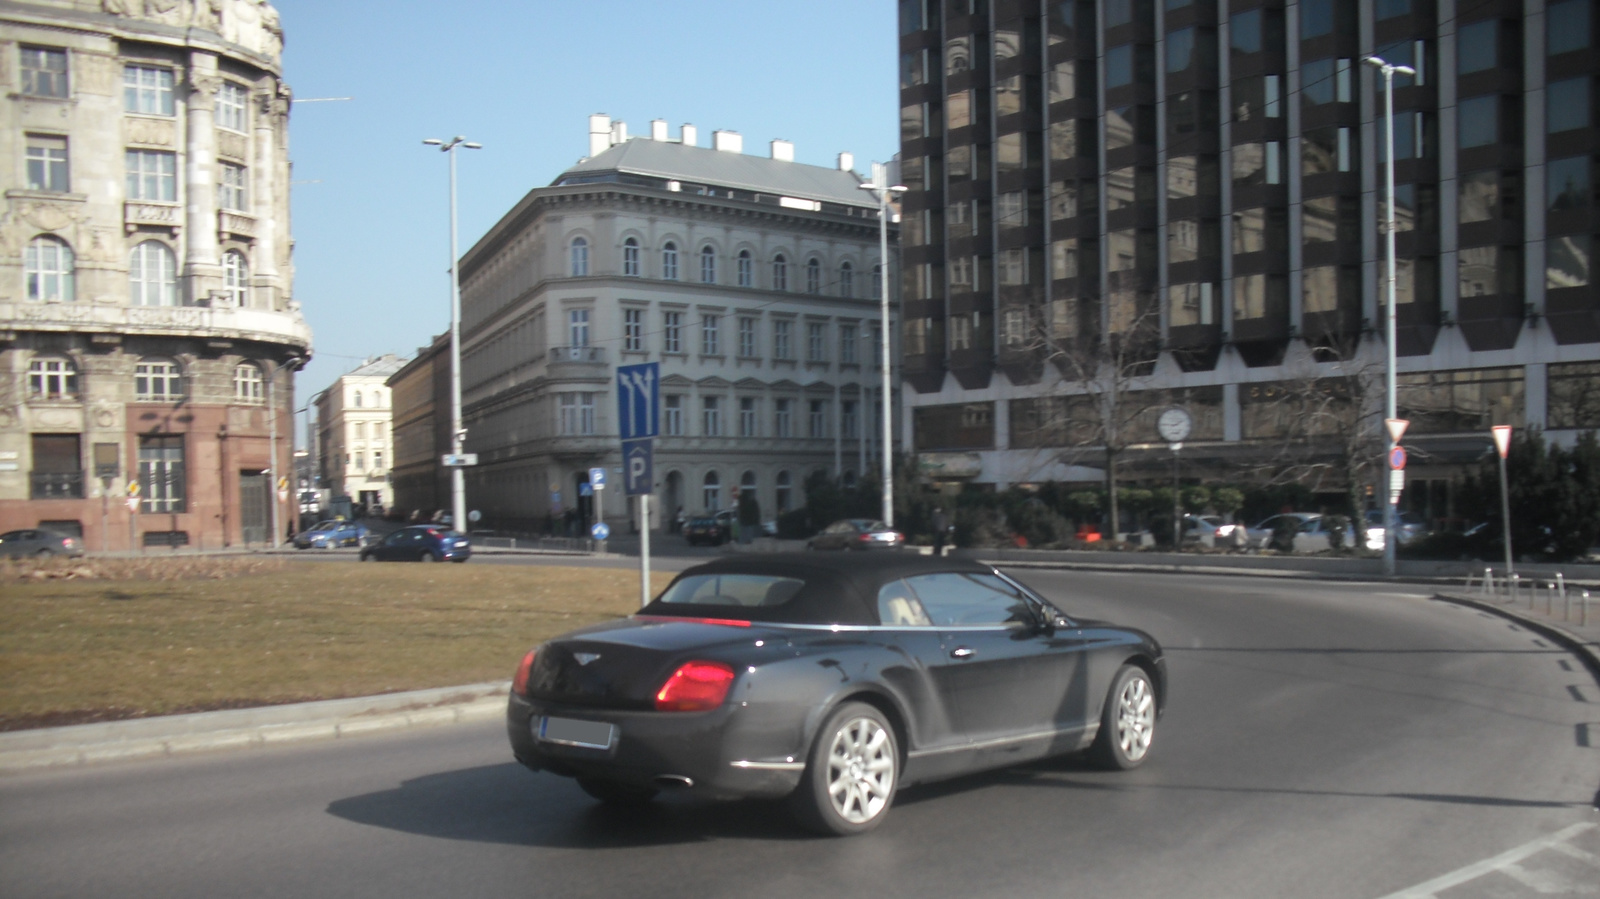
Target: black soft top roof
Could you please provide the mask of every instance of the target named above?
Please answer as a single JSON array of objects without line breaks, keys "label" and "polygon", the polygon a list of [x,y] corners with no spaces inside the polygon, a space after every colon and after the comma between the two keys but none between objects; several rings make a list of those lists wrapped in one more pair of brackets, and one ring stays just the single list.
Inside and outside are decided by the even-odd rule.
[{"label": "black soft top roof", "polygon": [[674,581],[697,575],[731,573],[771,575],[801,579],[806,585],[783,605],[759,607],[664,603],[653,600],[640,614],[668,616],[711,617],[787,623],[865,625],[878,624],[877,595],[883,584],[900,578],[934,572],[992,572],[993,568],[975,561],[905,553],[822,554],[816,553],[782,553],[774,554],[738,554],[683,570]]}]

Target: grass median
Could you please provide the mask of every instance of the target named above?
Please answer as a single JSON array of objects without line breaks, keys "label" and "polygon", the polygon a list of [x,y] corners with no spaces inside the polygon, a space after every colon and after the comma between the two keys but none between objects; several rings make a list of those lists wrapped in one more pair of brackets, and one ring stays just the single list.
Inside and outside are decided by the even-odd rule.
[{"label": "grass median", "polygon": [[[628,615],[638,606],[638,573],[630,570],[541,566],[437,565],[223,559],[184,563],[69,563],[0,570],[0,730],[374,694],[509,678],[525,650],[543,640],[578,626]],[[672,575],[657,574],[652,592],[662,590]]]}]

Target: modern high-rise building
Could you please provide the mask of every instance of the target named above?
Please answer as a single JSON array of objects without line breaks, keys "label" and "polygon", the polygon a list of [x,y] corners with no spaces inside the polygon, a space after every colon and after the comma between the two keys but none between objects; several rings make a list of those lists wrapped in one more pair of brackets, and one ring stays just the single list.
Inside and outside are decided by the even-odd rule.
[{"label": "modern high-rise building", "polygon": [[[1406,504],[1436,518],[1448,514],[1448,477],[1484,452],[1491,423],[1540,428],[1561,440],[1600,422],[1600,287],[1595,270],[1597,11],[1590,0],[908,0],[900,5],[900,72],[904,207],[904,354],[914,446],[969,481],[997,485],[1099,475],[1109,425],[1132,474],[1169,472],[1171,455],[1154,422],[1161,409],[1181,405],[1194,421],[1183,456],[1215,474],[1237,472],[1237,461],[1271,459],[1276,443],[1319,433],[1310,408],[1331,397],[1345,421],[1381,419],[1386,284],[1383,80],[1368,55],[1416,69],[1394,79],[1399,405],[1414,458]],[[1112,393],[1127,414],[1105,414]]]},{"label": "modern high-rise building", "polygon": [[282,31],[276,10],[260,0],[146,3],[87,0],[29,0],[0,7],[0,155],[11,161],[0,173],[4,214],[0,216],[0,529],[43,526],[83,535],[90,550],[172,545],[213,546],[280,539],[295,508],[289,493],[294,373],[311,355],[311,335],[292,293],[288,141],[289,90],[281,76]]}]

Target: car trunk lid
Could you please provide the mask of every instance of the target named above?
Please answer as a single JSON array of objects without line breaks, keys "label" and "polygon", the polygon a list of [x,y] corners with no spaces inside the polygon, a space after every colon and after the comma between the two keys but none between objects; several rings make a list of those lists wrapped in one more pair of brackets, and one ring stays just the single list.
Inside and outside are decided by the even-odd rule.
[{"label": "car trunk lid", "polygon": [[625,622],[588,629],[546,644],[539,651],[529,675],[526,695],[535,700],[587,707],[645,710],[654,708],[655,695],[678,665],[690,659],[718,660],[720,649],[731,649],[767,635],[767,628],[741,621],[638,616]]}]

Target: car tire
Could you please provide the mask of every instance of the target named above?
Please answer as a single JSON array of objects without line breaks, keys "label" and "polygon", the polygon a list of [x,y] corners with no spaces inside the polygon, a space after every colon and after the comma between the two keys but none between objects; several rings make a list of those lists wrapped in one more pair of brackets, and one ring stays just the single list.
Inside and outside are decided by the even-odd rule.
[{"label": "car tire", "polygon": [[52,550],[48,548],[41,548],[35,553],[35,557],[41,559],[49,558],[54,554]]},{"label": "car tire", "polygon": [[1144,670],[1134,665],[1124,665],[1116,674],[1104,705],[1100,727],[1090,751],[1090,758],[1100,767],[1112,770],[1127,770],[1140,766],[1148,756],[1156,723],[1156,698],[1152,682]]},{"label": "car tire", "polygon": [[790,802],[797,821],[808,830],[831,835],[854,835],[873,829],[886,817],[897,789],[900,764],[897,739],[893,728],[882,711],[866,703],[848,702],[835,709],[818,731],[804,775]]},{"label": "car tire", "polygon": [[359,555],[359,561],[364,562],[371,561],[373,557],[369,553],[365,552],[361,552]]},{"label": "car tire", "polygon": [[425,552],[419,557],[419,561],[426,563],[431,563],[437,561],[431,552]]},{"label": "car tire", "polygon": [[622,807],[637,807],[648,803],[660,792],[653,788],[635,786],[601,778],[579,777],[577,782],[581,789],[591,797],[605,804]]}]

